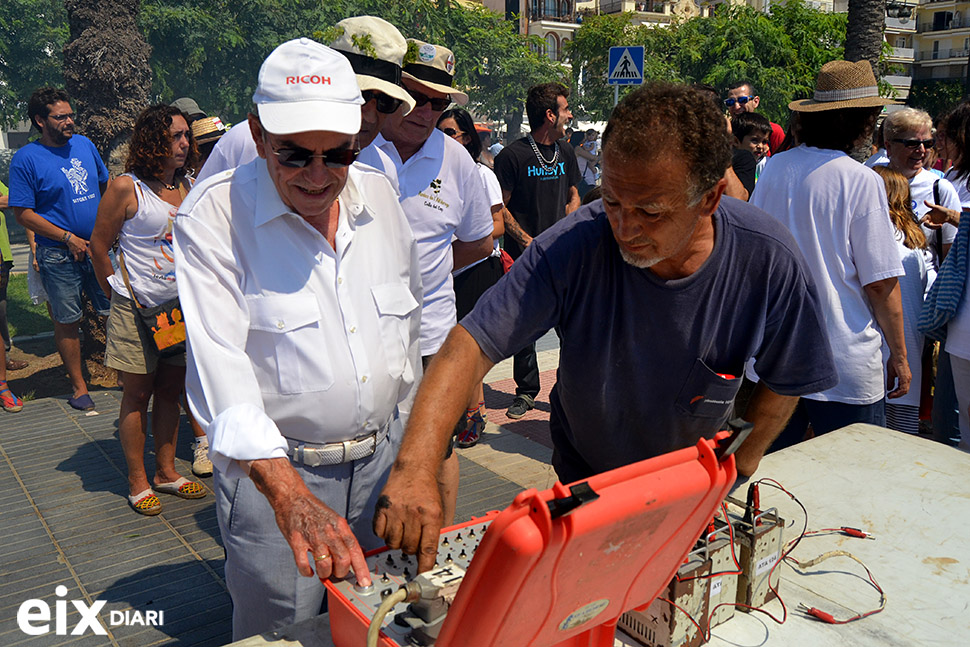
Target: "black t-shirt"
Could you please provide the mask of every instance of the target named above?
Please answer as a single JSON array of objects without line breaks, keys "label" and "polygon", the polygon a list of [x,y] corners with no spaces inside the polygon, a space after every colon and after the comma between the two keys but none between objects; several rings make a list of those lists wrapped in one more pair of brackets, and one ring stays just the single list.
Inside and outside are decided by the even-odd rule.
[{"label": "black t-shirt", "polygon": [[[565,216],[565,208],[569,199],[569,188],[579,184],[580,174],[575,152],[571,147],[560,142],[553,145],[536,144],[544,160],[554,160],[553,164],[546,164],[538,159],[527,137],[517,140],[504,148],[495,158],[494,170],[502,189],[512,194],[507,207],[524,231],[534,238]],[[508,235],[504,239],[505,248],[514,259],[522,253],[522,247]]]},{"label": "black t-shirt", "polygon": [[755,174],[757,162],[750,150],[733,148],[732,167],[735,173],[749,194],[754,190],[755,184]]}]

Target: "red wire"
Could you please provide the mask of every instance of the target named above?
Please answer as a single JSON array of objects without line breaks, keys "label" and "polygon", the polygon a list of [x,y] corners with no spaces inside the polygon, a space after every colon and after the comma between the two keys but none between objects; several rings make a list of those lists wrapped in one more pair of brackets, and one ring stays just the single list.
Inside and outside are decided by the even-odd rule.
[{"label": "red wire", "polygon": [[[701,634],[705,643],[711,639],[710,618],[714,616],[716,610],[723,606],[733,606],[764,614],[778,624],[784,624],[787,620],[787,607],[776,587],[771,581],[774,572],[778,565],[789,559],[789,555],[806,536],[812,536],[827,532],[845,532],[844,528],[830,528],[808,531],[808,510],[795,496],[774,479],[762,478],[754,483],[758,484],[763,483],[780,490],[786,494],[802,509],[804,517],[803,530],[798,536],[787,542],[778,559],[772,566],[768,574],[768,587],[775,595],[782,607],[783,612],[781,620],[765,609],[741,603],[731,602],[720,603],[708,611],[708,626],[706,630],[683,608],[671,600],[664,598],[657,598],[669,604],[684,614]],[[726,572],[688,578],[678,579],[680,581],[689,581],[695,579],[705,579],[719,575],[740,574],[741,570],[734,548],[734,532],[724,504],[722,502],[721,509],[728,526],[732,549],[732,556],[738,569],[736,573]],[[822,620],[835,625],[845,624],[880,613],[884,606],[843,620]],[[885,593],[875,580],[869,568],[860,562],[867,574],[870,582],[880,594]],[[828,617],[832,616],[824,612],[819,612]]]},{"label": "red wire", "polygon": [[726,523],[728,527],[731,550],[731,554],[736,567],[735,571],[727,571],[712,573],[705,575],[682,578],[678,576],[675,576],[678,582],[683,582],[701,579],[707,579],[724,575],[738,575],[743,573],[735,551],[735,537],[733,528],[724,503],[722,502],[720,506]]}]

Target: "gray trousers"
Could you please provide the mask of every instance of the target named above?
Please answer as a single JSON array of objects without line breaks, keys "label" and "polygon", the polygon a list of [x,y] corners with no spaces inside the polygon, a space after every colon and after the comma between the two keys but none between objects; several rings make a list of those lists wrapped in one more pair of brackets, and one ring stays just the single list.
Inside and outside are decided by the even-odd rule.
[{"label": "gray trousers", "polygon": [[[225,576],[233,604],[233,641],[280,628],[319,615],[326,588],[317,577],[302,577],[297,570],[292,551],[278,527],[271,506],[249,478],[227,479],[216,470],[214,483],[219,526],[226,552]],[[311,491],[327,505],[345,518],[364,552],[384,545],[371,528],[376,503],[396,454],[402,432],[400,420],[395,419],[391,424],[390,432],[371,457],[339,465],[311,468],[293,464]]]}]

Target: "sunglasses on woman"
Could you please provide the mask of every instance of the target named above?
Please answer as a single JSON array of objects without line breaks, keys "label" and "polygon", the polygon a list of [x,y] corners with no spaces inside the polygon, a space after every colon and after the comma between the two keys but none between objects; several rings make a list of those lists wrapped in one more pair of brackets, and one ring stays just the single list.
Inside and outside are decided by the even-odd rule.
[{"label": "sunglasses on woman", "polygon": [[343,168],[352,164],[358,158],[359,150],[351,148],[343,148],[327,150],[320,154],[315,154],[310,150],[300,147],[286,147],[272,151],[282,166],[290,168],[303,168],[310,164],[312,158],[320,158],[327,168]]},{"label": "sunglasses on woman", "polygon": [[373,90],[366,90],[361,93],[365,103],[371,101],[372,99],[376,101],[376,107],[377,111],[383,114],[393,114],[404,101],[390,96],[382,92]]},{"label": "sunglasses on woman", "polygon": [[916,139],[907,139],[893,138],[893,142],[901,144],[907,148],[915,150],[917,148],[922,144],[925,149],[932,149],[935,145],[935,139],[928,139],[924,140]]},{"label": "sunglasses on woman", "polygon": [[455,129],[448,127],[441,129],[444,134],[450,137],[454,137],[457,135],[462,134],[461,132]]}]

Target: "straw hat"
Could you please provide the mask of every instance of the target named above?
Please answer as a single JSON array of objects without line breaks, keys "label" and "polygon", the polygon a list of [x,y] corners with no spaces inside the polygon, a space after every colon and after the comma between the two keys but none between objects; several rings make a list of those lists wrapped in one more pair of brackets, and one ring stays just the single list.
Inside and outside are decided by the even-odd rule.
[{"label": "straw hat", "polygon": [[413,81],[425,87],[438,92],[450,95],[452,101],[460,105],[467,105],[469,95],[453,87],[453,79],[455,71],[455,58],[453,52],[448,48],[438,45],[434,45],[415,39],[408,39],[408,43],[413,43],[416,49],[416,60],[405,65],[402,77]]},{"label": "straw hat", "polygon": [[848,108],[876,107],[901,103],[891,99],[878,96],[877,82],[868,59],[855,62],[837,60],[824,64],[819,73],[813,98],[793,101],[788,106],[790,110],[798,112],[815,112]]},{"label": "straw hat", "polygon": [[205,117],[193,121],[191,128],[194,139],[199,144],[217,140],[226,133],[226,127],[218,117]]}]

